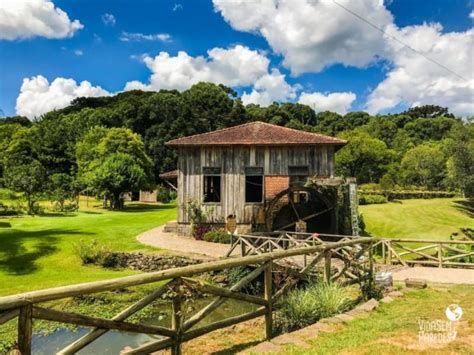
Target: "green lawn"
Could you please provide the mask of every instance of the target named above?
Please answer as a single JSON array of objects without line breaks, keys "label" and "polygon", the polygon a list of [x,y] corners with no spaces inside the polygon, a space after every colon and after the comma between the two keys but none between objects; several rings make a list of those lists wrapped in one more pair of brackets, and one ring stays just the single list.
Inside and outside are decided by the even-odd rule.
[{"label": "green lawn", "polygon": [[127,275],[133,271],[115,271],[93,266],[82,266],[79,258],[74,251],[74,244],[80,240],[91,241],[95,239],[117,251],[152,250],[137,242],[135,237],[145,231],[165,223],[176,218],[176,209],[174,204],[159,205],[129,204],[124,211],[117,212],[94,208],[84,208],[79,212],[66,215],[53,214],[33,217],[27,216],[15,218],[0,218],[0,295],[4,295],[68,284],[105,279]]},{"label": "green lawn", "polygon": [[440,199],[419,199],[405,200],[383,204],[379,204],[360,206],[360,212],[362,213],[366,226],[366,231],[371,235],[375,237],[401,238],[416,239],[448,239],[452,233],[459,232],[460,228],[474,228],[473,208],[473,203],[459,198],[444,198]]},{"label": "green lawn", "polygon": [[[383,354],[387,355],[410,354],[472,354],[472,335],[474,331],[474,286],[456,286],[444,287],[438,286],[423,290],[410,292],[404,297],[389,304],[384,304],[368,317],[350,321],[335,333],[322,333],[312,341],[310,349],[287,348],[284,354]],[[420,343],[418,338],[419,326],[419,320],[434,321],[439,320],[446,321],[445,308],[451,304],[459,304],[463,310],[463,315],[456,326],[457,334],[456,340],[448,344],[432,344]]]}]

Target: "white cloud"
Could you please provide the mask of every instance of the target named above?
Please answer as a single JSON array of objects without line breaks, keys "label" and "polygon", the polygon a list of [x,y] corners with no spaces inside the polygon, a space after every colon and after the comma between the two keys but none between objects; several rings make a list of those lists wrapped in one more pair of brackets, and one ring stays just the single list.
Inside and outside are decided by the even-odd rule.
[{"label": "white cloud", "polygon": [[[473,49],[474,45],[474,29],[460,32],[443,33],[441,24],[426,24],[418,26],[410,26],[400,29],[393,25],[386,29],[389,33],[441,65],[438,65],[389,38],[387,38],[387,52],[393,63],[393,68],[388,72],[387,77],[373,90],[368,99],[367,106],[368,112],[375,113],[392,108],[400,104],[415,106],[427,104],[436,104],[449,107],[452,112],[462,116],[474,114],[474,78],[472,68],[474,61]],[[447,67],[456,74],[449,71],[441,66]]]},{"label": "white cloud", "polygon": [[352,103],[356,99],[356,95],[351,92],[342,92],[326,93],[314,92],[312,93],[302,92],[299,98],[298,102],[302,104],[306,104],[312,108],[317,112],[326,111],[331,111],[336,112],[340,114],[346,114],[351,107]]},{"label": "white cloud", "polygon": [[77,20],[70,21],[67,13],[54,5],[53,2],[46,0],[2,0],[0,8],[0,39],[10,40],[25,39],[39,36],[52,39],[72,37],[76,31],[85,27]]},{"label": "white cloud", "polygon": [[75,51],[74,49],[74,54],[77,56],[83,56],[84,53],[83,50],[77,49]]},{"label": "white cloud", "polygon": [[119,39],[124,42],[141,41],[152,41],[171,42],[172,39],[170,35],[166,33],[150,34],[136,33],[122,32],[122,33]]},{"label": "white cloud", "polygon": [[39,75],[33,77],[24,79],[20,91],[16,104],[16,111],[18,115],[23,115],[31,119],[54,109],[59,109],[68,106],[72,100],[78,97],[93,97],[109,95],[109,93],[98,86],[93,87],[89,81],[83,81],[78,85],[76,81],[72,79],[61,78],[57,78],[50,83],[45,77]]},{"label": "white cloud", "polygon": [[249,93],[245,92],[242,96],[242,100],[245,105],[253,103],[254,104],[258,104],[262,106],[268,106],[275,102],[281,102],[296,99],[296,92],[297,88],[287,83],[285,79],[285,75],[281,74],[277,69],[273,69],[270,74],[265,74],[256,81],[251,92]]},{"label": "white cloud", "polygon": [[109,26],[115,26],[116,22],[116,19],[114,15],[109,13],[104,13],[101,18],[104,25]]},{"label": "white cloud", "polygon": [[137,89],[148,90],[173,89],[184,90],[196,83],[204,81],[222,84],[230,86],[246,86],[253,85],[257,80],[268,72],[269,60],[262,54],[256,51],[240,45],[237,45],[229,49],[219,48],[214,48],[208,51],[208,57],[200,56],[195,57],[188,55],[185,51],[180,51],[175,57],[166,52],[161,52],[154,58],[148,55],[143,56],[143,60],[152,73],[149,84],[144,84],[137,81],[130,82],[126,84],[125,90]]},{"label": "white cloud", "polygon": [[178,3],[175,3],[173,6],[172,11],[175,12],[183,9],[183,8],[182,4]]},{"label": "white cloud", "polygon": [[469,18],[474,19],[474,10],[470,12],[469,17]]},{"label": "white cloud", "polygon": [[[323,0],[319,1],[305,0],[294,1],[286,0],[261,0],[257,1],[237,0],[232,1],[224,0],[213,0],[215,9],[220,12],[226,21],[237,30],[257,33],[263,36],[275,52],[284,56],[283,64],[291,70],[293,74],[297,75],[304,72],[317,72],[330,65],[337,63],[349,66],[364,67],[374,61],[384,48],[384,39],[380,32],[346,11],[331,0]],[[392,14],[384,7],[382,0],[337,0],[340,4],[363,16],[369,21],[383,28],[393,22]]]}]

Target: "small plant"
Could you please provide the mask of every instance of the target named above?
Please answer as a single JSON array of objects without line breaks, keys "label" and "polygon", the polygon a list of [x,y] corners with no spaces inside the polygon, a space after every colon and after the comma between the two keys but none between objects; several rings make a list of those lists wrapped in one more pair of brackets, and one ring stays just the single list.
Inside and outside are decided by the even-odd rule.
[{"label": "small plant", "polygon": [[198,240],[202,240],[205,234],[210,231],[211,228],[205,224],[207,220],[209,214],[210,214],[214,211],[211,209],[207,210],[207,211],[203,209],[200,203],[195,200],[189,200],[186,206],[186,211],[189,219],[191,223],[191,229],[193,237]]},{"label": "small plant", "polygon": [[335,284],[317,283],[303,289],[297,289],[292,291],[277,304],[278,309],[277,316],[276,328],[281,331],[285,332],[304,327],[317,321],[322,318],[326,318],[345,311],[350,307],[352,302],[347,289]]},{"label": "small plant", "polygon": [[[239,282],[243,278],[252,272],[254,269],[249,267],[242,266],[233,268],[227,270],[227,285],[231,286]],[[260,280],[256,279],[248,284],[242,288],[241,292],[250,294],[255,295],[261,294],[263,290],[263,284]]]},{"label": "small plant", "polygon": [[211,230],[204,234],[203,239],[204,240],[210,242],[228,244],[232,243],[231,242],[231,234],[226,231],[225,229],[221,228],[217,229]]},{"label": "small plant", "polygon": [[75,252],[80,258],[83,264],[96,264],[104,266],[104,264],[108,264],[108,259],[111,252],[105,245],[101,245],[96,239],[89,241],[81,240],[74,245]]}]

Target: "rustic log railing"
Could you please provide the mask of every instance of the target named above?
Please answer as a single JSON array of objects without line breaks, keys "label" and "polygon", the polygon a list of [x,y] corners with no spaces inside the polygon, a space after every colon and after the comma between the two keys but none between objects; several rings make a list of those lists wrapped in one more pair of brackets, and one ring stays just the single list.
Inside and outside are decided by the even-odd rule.
[{"label": "rustic log railing", "polygon": [[442,240],[387,239],[382,239],[374,243],[373,248],[380,253],[382,263],[390,265],[399,264],[405,266],[412,266],[417,265],[424,266],[451,267],[474,268],[474,241]]},{"label": "rustic log railing", "polygon": [[[323,261],[324,280],[352,283],[371,276],[373,264],[371,258],[372,238],[359,238],[334,242],[312,241],[295,248],[209,262],[195,265],[136,275],[109,280],[72,285],[24,293],[0,298],[0,325],[15,318],[18,318],[18,349],[22,355],[30,355],[34,319],[65,323],[92,328],[90,332],[63,348],[58,354],[74,354],[106,333],[110,330],[116,330],[146,334],[158,335],[162,337],[131,350],[125,351],[124,354],[146,354],[170,347],[173,354],[180,354],[182,343],[216,330],[261,316],[265,316],[266,338],[272,337],[272,314],[274,302],[295,284],[294,279],[289,279],[276,293],[272,290],[275,262],[290,257],[312,255],[313,261],[297,272],[301,277],[306,273],[317,270],[317,264]],[[46,302],[101,292],[115,290],[153,283],[159,283],[152,292],[109,319],[56,310],[40,305]],[[171,294],[172,312],[171,327],[132,323],[126,320],[131,316],[158,299],[166,293]],[[229,288],[219,287],[191,277],[206,273],[242,266],[251,266],[255,269]],[[256,310],[200,326],[199,323],[230,298],[247,302],[258,306]],[[218,297],[191,316],[187,320],[182,309],[185,290],[190,290]],[[262,296],[251,295],[240,291],[263,273],[264,289]],[[339,258],[342,262],[339,269],[330,264],[334,258]]]}]

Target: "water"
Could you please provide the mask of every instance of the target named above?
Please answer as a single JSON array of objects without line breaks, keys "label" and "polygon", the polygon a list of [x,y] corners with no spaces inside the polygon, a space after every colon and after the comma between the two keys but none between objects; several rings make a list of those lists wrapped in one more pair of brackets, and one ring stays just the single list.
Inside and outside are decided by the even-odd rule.
[{"label": "water", "polygon": [[[77,354],[86,355],[114,355],[118,354],[126,347],[130,347],[134,348],[150,341],[160,339],[160,336],[148,335],[117,331],[111,331],[108,332],[83,349]],[[50,355],[55,353],[84,335],[90,331],[90,328],[81,328],[74,331],[66,329],[62,329],[48,335],[35,335],[32,341],[33,355]],[[213,322],[219,320],[255,310],[256,306],[248,303],[230,299],[209,315],[195,327],[199,327]],[[158,317],[142,322],[144,323],[169,327],[169,317]],[[195,312],[210,302],[213,298],[208,298],[195,301],[192,306],[196,307]],[[169,313],[170,309],[170,304],[163,304],[162,312]]]}]

